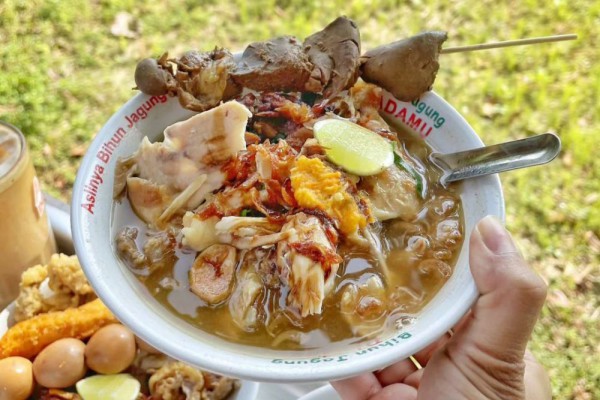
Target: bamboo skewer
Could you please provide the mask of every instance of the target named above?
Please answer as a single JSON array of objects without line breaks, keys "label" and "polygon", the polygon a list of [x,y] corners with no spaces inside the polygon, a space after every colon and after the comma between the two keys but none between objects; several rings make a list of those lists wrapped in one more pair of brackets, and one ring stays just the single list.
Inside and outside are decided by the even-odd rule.
[{"label": "bamboo skewer", "polygon": [[525,45],[529,45],[541,43],[573,40],[577,39],[577,34],[565,34],[563,35],[558,35],[542,37],[522,39],[497,42],[473,45],[461,46],[446,48],[441,50],[440,54],[445,54],[463,52],[492,49],[505,47]]}]

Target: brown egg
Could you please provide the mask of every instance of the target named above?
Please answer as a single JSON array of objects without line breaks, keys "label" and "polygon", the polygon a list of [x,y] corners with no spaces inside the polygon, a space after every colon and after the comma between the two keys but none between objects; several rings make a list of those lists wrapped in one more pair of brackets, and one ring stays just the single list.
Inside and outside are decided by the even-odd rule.
[{"label": "brown egg", "polygon": [[136,353],[136,347],[135,338],[132,332],[127,328],[120,324],[111,324],[100,329],[89,339],[85,352],[86,362],[89,368],[101,374],[115,374],[121,372],[130,366],[134,360]]},{"label": "brown egg", "polygon": [[140,338],[136,336],[135,338],[136,342],[138,348],[143,351],[150,354],[162,354],[161,352]]},{"label": "brown egg", "polygon": [[78,339],[68,338],[58,340],[48,346],[38,354],[33,363],[33,373],[38,384],[48,388],[65,388],[73,385],[85,376],[86,370],[84,355],[86,345]]},{"label": "brown egg", "polygon": [[9,357],[4,359],[0,360],[0,400],[26,400],[32,393],[34,384],[33,380],[32,363],[24,357]]}]

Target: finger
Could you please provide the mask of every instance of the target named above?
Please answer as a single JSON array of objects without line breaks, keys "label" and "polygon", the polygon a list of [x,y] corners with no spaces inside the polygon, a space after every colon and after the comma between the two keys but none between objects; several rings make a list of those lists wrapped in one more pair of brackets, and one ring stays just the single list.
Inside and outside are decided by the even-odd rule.
[{"label": "finger", "polygon": [[382,389],[382,386],[374,374],[369,373],[341,380],[329,382],[338,393],[343,400],[363,400],[370,399]]},{"label": "finger", "polygon": [[480,349],[491,351],[493,355],[515,355],[521,359],[546,296],[546,285],[536,273],[530,269],[518,251],[508,232],[504,228],[499,221],[492,217],[486,217],[479,223],[471,236],[470,267],[477,287],[481,295],[472,310],[472,318],[463,328],[464,339],[478,345]]},{"label": "finger", "polygon": [[413,387],[400,383],[396,383],[385,387],[379,392],[368,400],[417,400],[417,390]]},{"label": "finger", "polygon": [[472,313],[470,309],[459,321],[456,325],[446,333],[439,339],[424,349],[414,355],[415,360],[423,367],[427,365],[432,356],[436,351],[444,346],[454,335],[456,333],[462,330],[464,325],[472,318]]},{"label": "finger", "polygon": [[416,371],[417,371],[417,368],[413,362],[409,359],[405,359],[392,365],[385,368],[375,373],[375,375],[383,387],[394,383],[403,382],[405,378]]},{"label": "finger", "polygon": [[439,339],[425,348],[420,351],[413,356],[420,365],[422,367],[426,366],[434,352],[446,344],[451,337],[451,333],[446,333]]},{"label": "finger", "polygon": [[425,371],[425,369],[421,369],[417,371],[410,375],[404,380],[404,384],[408,385],[415,388],[416,389],[418,389],[423,375]]},{"label": "finger", "polygon": [[454,334],[455,334],[459,332],[464,329],[464,327],[472,318],[472,313],[470,309],[459,321],[453,328],[452,330]]},{"label": "finger", "polygon": [[552,391],[548,374],[544,368],[536,359],[531,352],[527,350],[524,357],[525,363],[525,373],[524,377],[525,389],[528,398],[541,400],[552,399]]}]

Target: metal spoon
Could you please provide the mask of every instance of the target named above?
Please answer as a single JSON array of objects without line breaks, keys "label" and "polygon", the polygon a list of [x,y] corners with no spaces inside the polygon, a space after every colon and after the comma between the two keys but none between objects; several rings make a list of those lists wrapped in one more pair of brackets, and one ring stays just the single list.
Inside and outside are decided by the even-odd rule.
[{"label": "metal spoon", "polygon": [[450,154],[432,153],[430,157],[431,161],[443,171],[440,181],[443,185],[450,182],[497,173],[547,163],[554,159],[558,154],[561,148],[560,139],[555,134],[546,133],[524,139],[504,143]]}]

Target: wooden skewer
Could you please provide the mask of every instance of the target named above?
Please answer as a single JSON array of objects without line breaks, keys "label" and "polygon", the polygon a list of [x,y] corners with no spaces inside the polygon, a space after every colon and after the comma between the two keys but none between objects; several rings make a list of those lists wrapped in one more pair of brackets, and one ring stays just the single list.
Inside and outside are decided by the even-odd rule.
[{"label": "wooden skewer", "polygon": [[448,48],[442,49],[440,53],[443,54],[473,51],[514,46],[537,44],[540,43],[574,40],[578,38],[576,34],[565,34],[563,35],[558,35],[542,37],[522,39],[490,43],[474,45],[462,46]]}]

